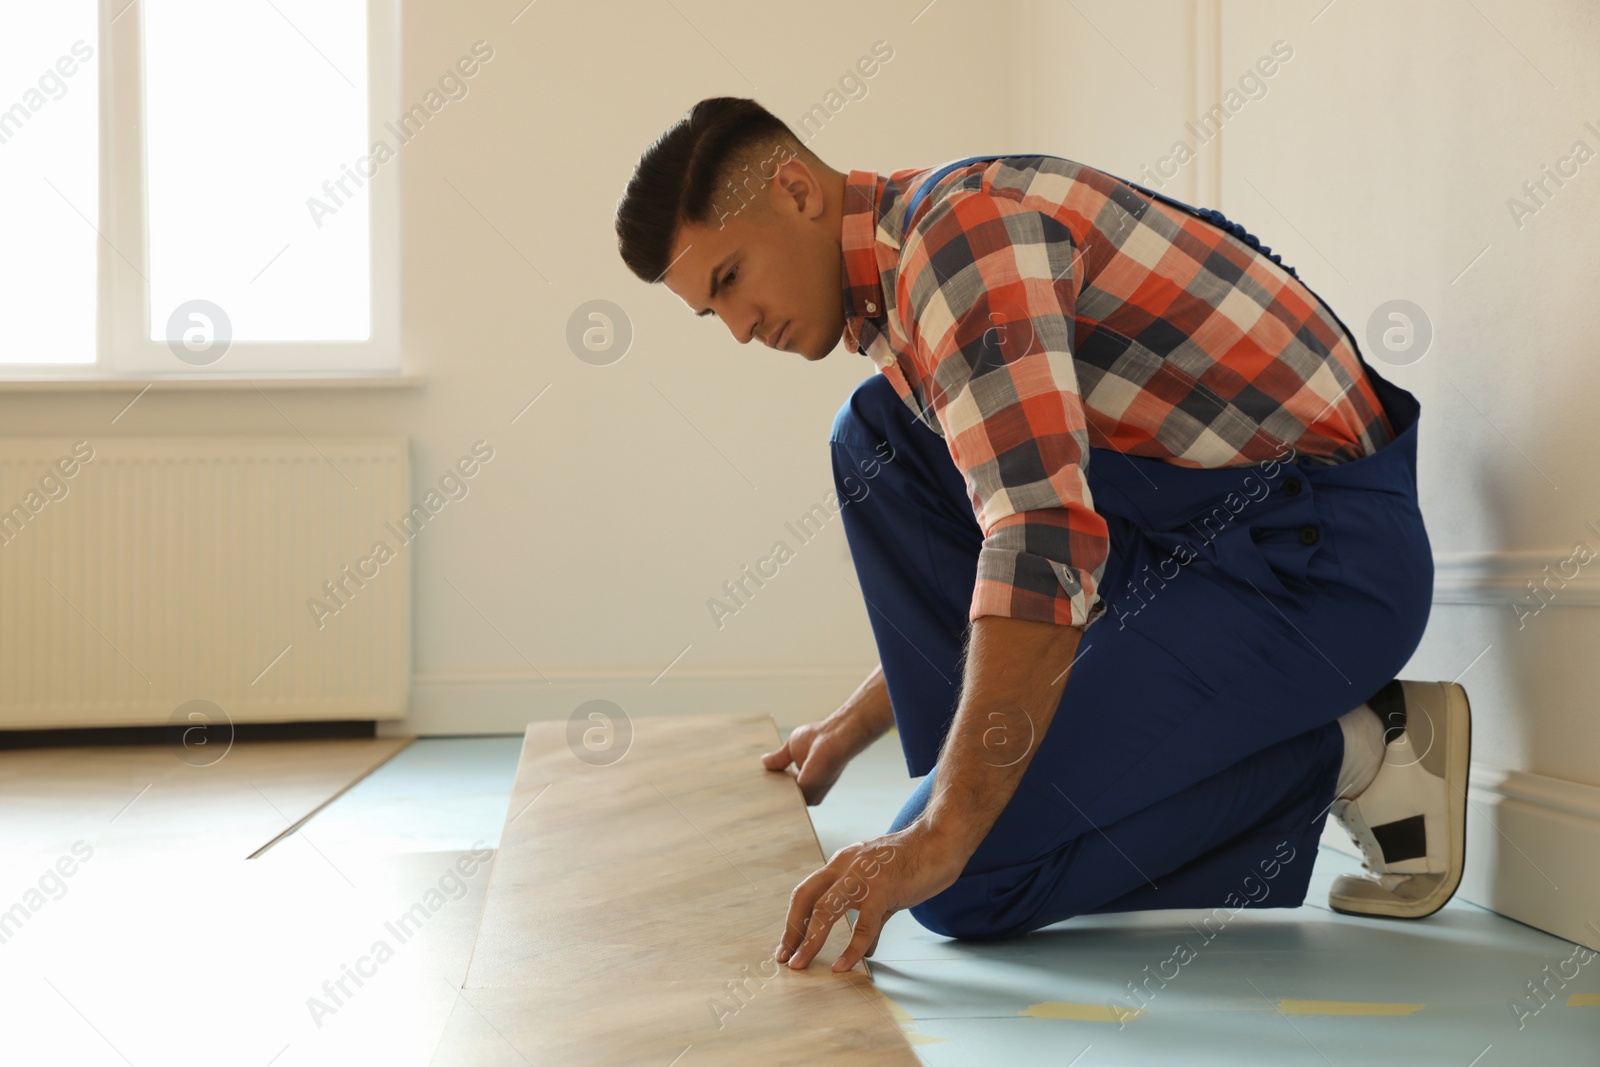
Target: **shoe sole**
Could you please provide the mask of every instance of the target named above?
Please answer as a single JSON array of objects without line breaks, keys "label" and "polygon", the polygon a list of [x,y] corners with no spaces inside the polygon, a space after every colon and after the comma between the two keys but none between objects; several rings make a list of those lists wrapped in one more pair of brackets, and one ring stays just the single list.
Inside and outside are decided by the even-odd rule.
[{"label": "shoe sole", "polygon": [[1464,874],[1466,859],[1466,839],[1465,826],[1471,745],[1471,723],[1470,702],[1465,689],[1456,683],[1438,683],[1443,689],[1446,744],[1444,776],[1452,791],[1447,811],[1447,818],[1453,855],[1457,857],[1432,893],[1416,901],[1374,899],[1342,895],[1329,890],[1329,907],[1340,914],[1408,919],[1420,919],[1434,914],[1452,899]]}]

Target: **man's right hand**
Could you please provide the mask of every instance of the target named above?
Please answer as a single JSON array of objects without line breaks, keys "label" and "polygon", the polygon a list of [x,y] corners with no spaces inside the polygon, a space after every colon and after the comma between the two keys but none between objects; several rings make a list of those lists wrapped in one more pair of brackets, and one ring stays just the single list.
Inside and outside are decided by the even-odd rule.
[{"label": "man's right hand", "polygon": [[819,804],[837,780],[847,763],[872,743],[875,738],[856,717],[835,715],[823,720],[797,726],[786,741],[776,750],[762,755],[762,761],[767,770],[783,772],[792,764],[797,767],[796,780],[808,807]]}]

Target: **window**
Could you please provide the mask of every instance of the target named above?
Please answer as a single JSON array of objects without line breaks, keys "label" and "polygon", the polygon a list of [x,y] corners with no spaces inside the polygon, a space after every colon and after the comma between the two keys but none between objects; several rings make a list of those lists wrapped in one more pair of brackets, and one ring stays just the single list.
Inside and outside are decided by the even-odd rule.
[{"label": "window", "polygon": [[399,371],[399,148],[380,146],[383,121],[399,113],[397,0],[51,0],[8,6],[0,47],[0,299],[6,310],[0,336],[0,376],[11,379],[381,373]]}]

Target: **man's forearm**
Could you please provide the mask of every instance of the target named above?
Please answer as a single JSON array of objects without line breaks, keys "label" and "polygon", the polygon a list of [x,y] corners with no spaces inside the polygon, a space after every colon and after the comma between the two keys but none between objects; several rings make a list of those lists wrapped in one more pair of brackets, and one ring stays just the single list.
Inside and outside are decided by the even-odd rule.
[{"label": "man's forearm", "polygon": [[835,713],[858,727],[862,732],[864,739],[869,742],[881,736],[895,725],[894,714],[881,664],[879,664]]},{"label": "man's forearm", "polygon": [[932,796],[920,819],[968,855],[975,851],[1011,798],[1053,718],[1083,633],[1080,628],[998,616],[982,616],[973,624],[960,703],[937,763]]}]

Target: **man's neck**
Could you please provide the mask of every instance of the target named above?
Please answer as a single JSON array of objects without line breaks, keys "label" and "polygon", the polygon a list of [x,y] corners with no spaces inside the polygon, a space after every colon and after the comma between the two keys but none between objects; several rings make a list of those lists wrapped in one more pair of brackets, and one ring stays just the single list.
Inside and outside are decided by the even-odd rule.
[{"label": "man's neck", "polygon": [[847,174],[829,169],[820,176],[824,187],[827,216],[833,232],[842,235],[842,227],[844,215],[843,205],[848,182]]}]

